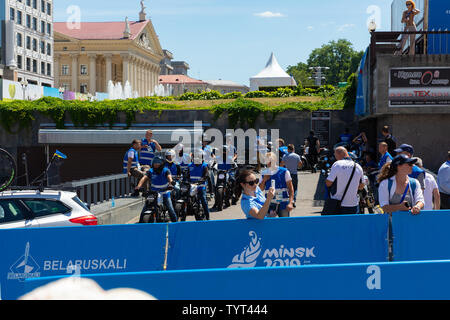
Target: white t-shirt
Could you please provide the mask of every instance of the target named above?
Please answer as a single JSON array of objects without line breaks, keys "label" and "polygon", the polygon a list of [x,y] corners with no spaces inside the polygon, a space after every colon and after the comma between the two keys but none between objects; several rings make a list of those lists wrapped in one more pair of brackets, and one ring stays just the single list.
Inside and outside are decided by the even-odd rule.
[{"label": "white t-shirt", "polygon": [[[134,162],[134,158],[135,154],[134,151],[130,150],[128,153],[128,157],[129,159],[132,158]],[[142,169],[141,168],[139,161],[136,165],[137,165],[138,170]]]},{"label": "white t-shirt", "polygon": [[425,173],[425,189],[423,193],[425,202],[425,205],[423,210],[433,210],[433,191],[434,189],[438,189],[438,187],[437,183],[435,179],[431,174],[427,173]]},{"label": "white t-shirt", "polygon": [[[396,189],[396,181],[395,176],[390,178],[392,180],[392,184],[391,189],[389,194],[389,186],[388,179],[383,180],[379,185],[378,190],[378,194],[380,207],[383,207],[387,205],[390,205],[390,201],[393,197],[395,193]],[[412,195],[413,199],[412,206],[416,205],[419,201],[424,203],[424,198],[423,193],[419,182],[416,178],[416,186],[414,195]],[[412,192],[412,186],[409,190],[410,195]]]},{"label": "white t-shirt", "polygon": [[336,200],[341,200],[350,177],[353,169],[353,166],[356,165],[355,172],[344,199],[341,204],[342,207],[354,207],[358,206],[359,202],[358,195],[358,189],[361,182],[362,184],[363,174],[363,170],[360,165],[355,163],[351,160],[345,160],[336,161],[333,165],[330,172],[329,176],[327,178],[328,181],[333,182],[337,179],[337,186],[336,193],[330,197]]}]

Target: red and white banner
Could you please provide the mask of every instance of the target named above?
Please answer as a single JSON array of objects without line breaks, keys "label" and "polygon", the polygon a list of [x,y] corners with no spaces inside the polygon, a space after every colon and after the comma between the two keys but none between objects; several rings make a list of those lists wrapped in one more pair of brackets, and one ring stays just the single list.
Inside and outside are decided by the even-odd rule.
[{"label": "red and white banner", "polygon": [[450,68],[443,68],[396,68],[390,70],[389,89],[389,107],[409,107],[432,106],[450,106]]}]

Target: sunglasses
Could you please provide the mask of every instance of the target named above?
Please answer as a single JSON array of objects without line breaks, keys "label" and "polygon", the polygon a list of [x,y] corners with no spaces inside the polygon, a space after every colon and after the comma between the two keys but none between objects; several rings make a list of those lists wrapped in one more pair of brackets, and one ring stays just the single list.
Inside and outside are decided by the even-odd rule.
[{"label": "sunglasses", "polygon": [[247,184],[251,186],[257,185],[259,183],[259,179],[257,179],[253,181],[246,181],[245,184]]}]

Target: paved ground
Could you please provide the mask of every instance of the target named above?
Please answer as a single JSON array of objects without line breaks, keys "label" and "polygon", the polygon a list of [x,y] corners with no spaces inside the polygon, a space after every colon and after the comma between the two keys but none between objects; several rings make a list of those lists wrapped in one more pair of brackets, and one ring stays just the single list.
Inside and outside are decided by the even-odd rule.
[{"label": "paved ground", "polygon": [[[321,176],[319,173],[313,174],[309,172],[299,172],[299,190],[295,208],[291,213],[291,217],[320,215],[324,201],[324,181],[325,177]],[[142,198],[137,198],[126,197],[115,199],[115,205],[113,208],[111,201],[92,206],[91,210],[99,219],[99,223],[104,224],[122,224],[124,223],[133,224],[138,222],[140,213],[144,203]],[[246,219],[240,207],[240,201],[236,205],[219,212],[210,210],[210,220]],[[189,216],[186,221],[195,221],[194,216]],[[210,209],[213,205],[213,200],[209,202]]]},{"label": "paved ground", "polygon": [[[296,207],[291,213],[291,217],[308,216],[313,216],[320,215],[324,201],[324,177],[319,174],[320,173],[313,174],[309,172],[299,172],[299,189],[296,203]],[[236,205],[228,208],[220,212],[211,211],[210,216],[210,220],[244,219],[245,216],[240,207],[240,201]],[[186,221],[195,221],[195,217],[188,217]],[[210,206],[211,208],[214,202],[210,202]]]}]

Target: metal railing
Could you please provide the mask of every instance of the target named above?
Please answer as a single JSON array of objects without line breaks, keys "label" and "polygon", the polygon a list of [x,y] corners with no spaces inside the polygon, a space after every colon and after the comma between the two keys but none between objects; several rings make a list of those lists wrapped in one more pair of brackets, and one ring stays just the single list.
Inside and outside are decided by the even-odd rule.
[{"label": "metal railing", "polygon": [[[372,66],[376,63],[376,54],[380,53],[391,54],[399,53],[404,54],[408,53],[410,49],[409,38],[410,35],[415,35],[415,48],[416,46],[415,55],[446,55],[450,54],[450,31],[446,30],[419,31],[387,32],[371,32],[370,57]],[[403,36],[407,36],[407,41],[404,48],[400,48],[401,41]]]},{"label": "metal railing", "polygon": [[[70,190],[76,192],[81,200],[89,205],[95,205],[103,202],[112,200],[113,197],[118,198],[128,196],[133,192],[132,186],[138,185],[137,179],[133,177],[129,177],[125,174],[117,174],[108,176],[92,178],[76,181],[67,182],[57,187],[58,187],[64,190]],[[55,186],[52,186],[53,189]]]}]

